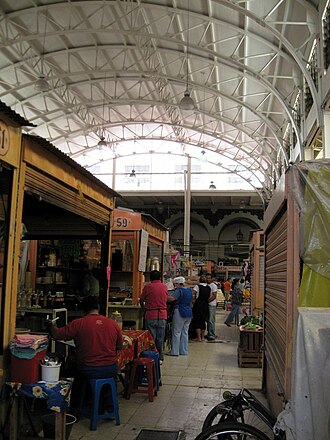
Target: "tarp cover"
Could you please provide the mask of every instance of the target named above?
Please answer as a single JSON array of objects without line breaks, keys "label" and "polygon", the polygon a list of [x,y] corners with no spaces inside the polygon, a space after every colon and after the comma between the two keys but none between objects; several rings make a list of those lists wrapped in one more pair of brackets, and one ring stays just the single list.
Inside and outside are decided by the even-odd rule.
[{"label": "tarp cover", "polygon": [[284,423],[286,428],[287,440],[304,440],[309,439],[330,440],[330,343],[330,308],[298,308],[298,315],[293,356],[292,392],[290,406],[284,413]]},{"label": "tarp cover", "polygon": [[294,166],[295,172],[290,175],[293,177],[290,187],[292,194],[298,205],[300,210],[300,227],[301,231],[300,256],[303,262],[302,273],[299,296],[299,306],[306,307],[330,307],[330,160],[318,161],[303,162]]}]

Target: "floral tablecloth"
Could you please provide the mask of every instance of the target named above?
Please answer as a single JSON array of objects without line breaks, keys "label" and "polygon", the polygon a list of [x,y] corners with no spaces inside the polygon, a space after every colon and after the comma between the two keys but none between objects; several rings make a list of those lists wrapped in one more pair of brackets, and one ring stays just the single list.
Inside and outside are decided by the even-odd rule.
[{"label": "floral tablecloth", "polygon": [[124,330],[122,335],[128,336],[132,341],[132,345],[125,344],[121,350],[117,352],[118,369],[121,370],[130,362],[132,362],[134,358],[139,356],[142,351],[147,350],[156,350],[154,341],[151,334],[148,330]]},{"label": "floral tablecloth", "polygon": [[47,402],[47,409],[57,412],[65,411],[69,408],[71,391],[73,379],[65,379],[65,380],[61,380],[55,383],[50,383],[40,382],[33,384],[24,384],[13,382],[7,382],[7,384],[15,395],[32,398],[45,399]]}]

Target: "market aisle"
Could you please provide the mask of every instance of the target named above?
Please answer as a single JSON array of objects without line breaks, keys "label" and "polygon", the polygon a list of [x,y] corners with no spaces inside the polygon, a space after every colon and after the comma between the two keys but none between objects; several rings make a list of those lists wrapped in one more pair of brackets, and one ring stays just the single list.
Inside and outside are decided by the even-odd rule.
[{"label": "market aisle", "polygon": [[126,400],[121,396],[122,385],[118,385],[121,425],[116,427],[113,421],[100,421],[96,432],[89,431],[89,419],[83,419],[73,427],[70,440],[81,440],[93,438],[107,438],[107,440],[134,440],[142,428],[156,429],[183,430],[186,434],[186,440],[193,440],[200,431],[203,422],[207,414],[213,406],[221,400],[223,391],[227,389],[234,391],[244,387],[254,391],[260,396],[262,368],[239,368],[237,364],[238,328],[235,326],[227,327],[223,324],[225,317],[225,312],[220,308],[217,312],[216,326],[218,339],[214,342],[189,342],[189,357],[166,357],[162,369],[162,385],[158,394],[152,403],[148,401],[147,395],[139,394],[132,395],[130,400]]}]

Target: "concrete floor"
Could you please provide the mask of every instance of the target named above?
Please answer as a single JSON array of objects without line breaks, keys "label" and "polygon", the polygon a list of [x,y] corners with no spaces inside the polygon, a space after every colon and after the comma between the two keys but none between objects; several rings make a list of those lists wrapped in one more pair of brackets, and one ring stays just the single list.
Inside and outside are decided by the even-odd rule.
[{"label": "concrete floor", "polygon": [[239,368],[237,362],[237,350],[239,334],[236,326],[227,327],[223,323],[225,319],[225,312],[219,308],[216,319],[217,338],[216,342],[189,342],[189,356],[176,358],[167,356],[161,368],[162,380],[162,385],[154,402],[149,402],[146,394],[133,394],[129,401],[122,397],[122,385],[118,386],[119,407],[121,426],[116,426],[114,421],[99,421],[97,431],[89,431],[89,421],[86,417],[74,425],[69,440],[79,440],[105,438],[109,440],[135,440],[141,429],[183,430],[186,436],[186,440],[194,440],[201,429],[205,417],[215,404],[222,400],[222,394],[224,390],[236,391],[243,387],[253,391],[260,397],[262,368]]}]

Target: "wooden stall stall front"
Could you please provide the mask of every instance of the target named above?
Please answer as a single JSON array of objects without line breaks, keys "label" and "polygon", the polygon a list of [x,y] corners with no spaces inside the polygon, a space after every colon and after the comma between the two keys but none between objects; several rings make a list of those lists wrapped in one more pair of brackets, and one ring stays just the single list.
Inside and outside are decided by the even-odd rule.
[{"label": "wooden stall stall front", "polygon": [[250,245],[250,249],[251,277],[251,314],[258,316],[264,312],[264,234],[262,230],[256,231],[251,231]]},{"label": "wooden stall stall front", "polygon": [[[19,251],[19,247],[21,228],[21,216],[23,193],[21,189],[24,185],[20,178],[21,144],[21,127],[31,125],[27,121],[4,104],[0,102],[0,176],[1,180],[0,229],[1,233],[0,240],[0,319],[1,330],[0,349],[0,387],[7,380],[8,362],[7,350],[8,344],[13,332],[12,317],[15,312],[18,277]],[[3,408],[3,401],[1,404],[1,413]]]},{"label": "wooden stall stall front", "polygon": [[142,328],[143,321],[142,310],[139,304],[139,297],[145,282],[149,282],[149,274],[151,270],[156,269],[163,273],[164,245],[166,238],[167,228],[162,225],[150,215],[131,211],[126,209],[116,208],[113,213],[112,235],[111,242],[111,274],[109,304],[109,314],[117,310],[122,314],[125,328],[125,321],[131,321],[133,326],[137,328]]},{"label": "wooden stall stall front", "polygon": [[[24,135],[22,139],[23,153],[21,168],[24,175],[24,196],[22,217],[25,227],[24,244],[20,245],[23,255],[29,254],[28,261],[24,261],[25,273],[20,275],[24,285],[19,285],[18,302],[17,326],[27,326],[35,331],[42,331],[43,319],[42,310],[68,308],[68,318],[79,316],[79,305],[82,298],[89,294],[99,294],[102,313],[107,314],[108,283],[107,272],[110,262],[109,251],[111,214],[114,208],[114,197],[119,195],[86,170],[45,140],[37,137]],[[38,307],[38,314],[33,313],[34,307]],[[28,246],[28,251],[24,253],[24,246]]]}]

